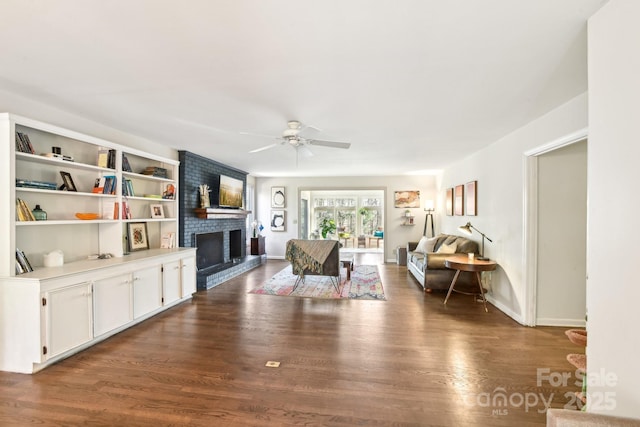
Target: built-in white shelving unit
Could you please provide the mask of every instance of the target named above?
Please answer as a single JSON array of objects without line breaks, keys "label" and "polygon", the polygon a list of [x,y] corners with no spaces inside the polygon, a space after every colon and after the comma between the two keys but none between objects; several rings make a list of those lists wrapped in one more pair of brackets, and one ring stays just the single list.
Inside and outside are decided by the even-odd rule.
[{"label": "built-in white shelving unit", "polygon": [[[0,184],[3,190],[0,194],[0,304],[4,308],[0,314],[0,370],[31,373],[86,347],[190,297],[195,290],[195,248],[162,248],[163,236],[178,235],[178,161],[23,117],[5,113],[0,115]],[[15,203],[21,199],[31,211],[38,205],[47,213],[47,219],[39,221],[21,220]],[[144,226],[143,247],[129,255],[128,235],[135,225]],[[111,194],[94,193],[94,185],[106,176],[116,180]],[[16,267],[16,249],[23,251],[33,268],[32,272],[19,272]],[[45,266],[45,254],[59,251],[63,252],[64,264],[59,266]],[[27,152],[17,133],[28,136],[33,152]],[[123,190],[123,180],[128,180],[135,195],[126,195]],[[96,219],[79,219],[77,213],[93,213]],[[95,254],[110,254],[104,259],[90,259]],[[52,152],[60,150],[62,156],[53,156]],[[126,205],[131,218],[124,215]],[[112,160],[105,165],[105,155]],[[49,183],[39,187],[34,183]]]}]

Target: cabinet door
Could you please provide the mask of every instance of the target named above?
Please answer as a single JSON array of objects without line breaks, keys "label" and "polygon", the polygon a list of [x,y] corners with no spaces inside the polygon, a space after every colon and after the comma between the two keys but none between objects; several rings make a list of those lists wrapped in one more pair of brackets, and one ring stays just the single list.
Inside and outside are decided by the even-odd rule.
[{"label": "cabinet door", "polygon": [[45,341],[44,358],[47,359],[67,351],[73,348],[93,340],[92,315],[92,299],[91,284],[87,282],[48,292],[43,295],[45,327],[46,332]]},{"label": "cabinet door", "polygon": [[180,267],[180,260],[163,264],[163,302],[165,306],[179,299],[182,296],[180,278],[181,280]]},{"label": "cabinet door", "polygon": [[181,262],[181,277],[182,293],[182,297],[187,297],[191,295],[196,292],[196,278],[195,257],[184,258]]},{"label": "cabinet door", "polygon": [[138,318],[155,310],[162,306],[162,273],[160,265],[137,271],[133,273],[133,302],[134,318]]},{"label": "cabinet door", "polygon": [[126,274],[95,281],[93,289],[94,295],[94,334],[96,337],[119,327],[131,321],[132,315],[131,274]]}]

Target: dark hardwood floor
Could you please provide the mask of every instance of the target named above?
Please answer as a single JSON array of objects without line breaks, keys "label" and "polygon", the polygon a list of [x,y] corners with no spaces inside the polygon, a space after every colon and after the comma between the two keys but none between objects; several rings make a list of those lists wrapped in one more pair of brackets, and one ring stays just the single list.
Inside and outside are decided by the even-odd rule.
[{"label": "dark hardwood floor", "polygon": [[[551,399],[552,408],[571,404],[575,378],[565,354],[580,351],[564,336],[564,328],[523,328],[491,305],[489,314],[470,296],[454,294],[445,308],[443,293],[425,294],[403,267],[391,263],[378,266],[388,301],[322,300],[247,294],[252,289],[287,265],[281,261],[268,261],[265,265],[205,292],[199,292],[192,301],[182,304],[33,375],[0,373],[0,425],[185,426],[518,426],[545,425],[544,405],[540,399]],[[567,386],[552,387],[547,380],[537,386],[537,368],[550,373],[569,373],[572,377]],[[355,263],[372,263],[377,257],[361,254]],[[280,368],[264,367],[267,361],[281,361]]]}]

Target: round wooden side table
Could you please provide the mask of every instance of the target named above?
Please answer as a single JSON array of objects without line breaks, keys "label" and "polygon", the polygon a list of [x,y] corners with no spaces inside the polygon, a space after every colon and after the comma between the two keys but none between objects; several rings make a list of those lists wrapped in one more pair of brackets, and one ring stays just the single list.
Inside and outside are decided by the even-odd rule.
[{"label": "round wooden side table", "polygon": [[469,258],[467,254],[455,254],[450,257],[445,259],[445,267],[456,270],[444,302],[446,304],[454,288],[459,275],[463,271],[471,272],[476,274],[477,281],[483,301],[485,312],[488,312],[484,290],[482,285],[480,272],[485,271],[491,271],[496,269],[497,263],[490,260],[481,260]]}]

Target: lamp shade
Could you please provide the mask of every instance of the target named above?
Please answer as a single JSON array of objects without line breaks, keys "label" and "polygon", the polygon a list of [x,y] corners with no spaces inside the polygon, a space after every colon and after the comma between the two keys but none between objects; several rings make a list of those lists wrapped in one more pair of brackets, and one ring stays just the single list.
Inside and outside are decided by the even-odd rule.
[{"label": "lamp shade", "polygon": [[432,200],[425,200],[424,209],[426,211],[433,211],[434,209],[434,201]]},{"label": "lamp shade", "polygon": [[472,226],[470,222],[468,222],[464,225],[459,227],[459,229],[460,231],[466,233],[464,234],[471,235],[472,233],[471,226],[472,228]]}]

